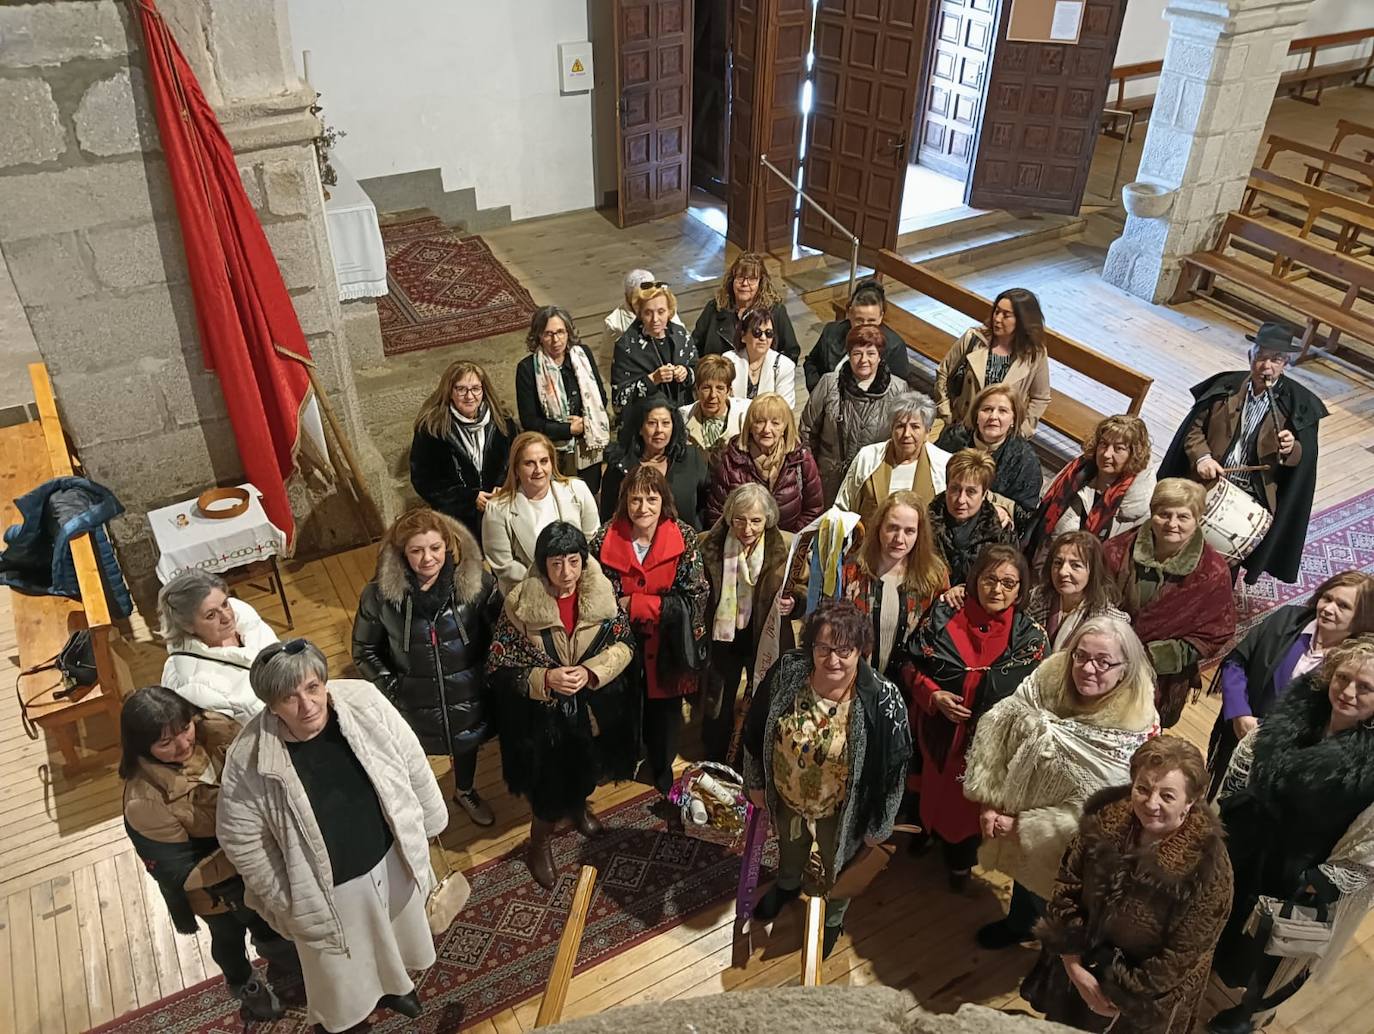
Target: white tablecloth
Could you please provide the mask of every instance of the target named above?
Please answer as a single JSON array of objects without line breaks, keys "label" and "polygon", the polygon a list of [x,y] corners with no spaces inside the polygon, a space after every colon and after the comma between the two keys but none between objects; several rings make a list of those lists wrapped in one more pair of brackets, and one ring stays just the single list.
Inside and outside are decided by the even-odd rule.
[{"label": "white tablecloth", "polygon": [[[218,573],[272,557],[285,549],[286,535],[269,521],[261,503],[260,493],[252,484],[238,486],[250,492],[250,502],[247,510],[237,517],[226,519],[210,519],[199,514],[194,498],[148,512],[148,519],[161,556],[155,569],[160,581],[165,584],[174,576],[189,569],[197,569]],[[175,524],[178,514],[186,514],[190,521],[184,528]]]},{"label": "white tablecloth", "polygon": [[368,297],[377,297],[387,294],[386,264],[384,248],[375,207],[356,181],[337,157],[331,156],[331,162],[337,174],[338,184],[327,188],[330,195],[325,204],[327,227],[341,300],[345,301]]}]

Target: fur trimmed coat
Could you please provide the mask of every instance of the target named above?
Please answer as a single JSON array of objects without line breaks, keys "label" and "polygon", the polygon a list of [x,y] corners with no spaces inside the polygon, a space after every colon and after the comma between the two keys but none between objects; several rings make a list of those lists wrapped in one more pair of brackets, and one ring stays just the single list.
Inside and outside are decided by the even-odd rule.
[{"label": "fur trimmed coat", "polygon": [[1191,1034],[1206,987],[1215,943],[1231,907],[1232,871],[1219,820],[1203,802],[1195,803],[1177,831],[1150,848],[1138,844],[1139,824],[1133,813],[1129,786],[1101,790],[1086,803],[1078,831],[1065,854],[1045,916],[1034,930],[1044,950],[1022,989],[1049,1019],[1087,1030],[1103,1030],[1110,1021],[1089,1010],[1063,968],[1062,955],[1078,955],[1098,978],[1104,995],[1121,1010],[1112,1034]]},{"label": "fur trimmed coat", "polygon": [[441,591],[443,578],[448,580],[447,590],[432,617],[418,600],[418,587],[400,548],[382,546],[375,576],[362,590],[352,634],[352,657],[360,673],[375,685],[402,713],[428,754],[459,756],[477,749],[489,735],[489,718],[485,712],[483,663],[503,601],[494,576],[483,569],[481,552],[468,528],[441,514],[457,547],[457,560],[434,588]]}]

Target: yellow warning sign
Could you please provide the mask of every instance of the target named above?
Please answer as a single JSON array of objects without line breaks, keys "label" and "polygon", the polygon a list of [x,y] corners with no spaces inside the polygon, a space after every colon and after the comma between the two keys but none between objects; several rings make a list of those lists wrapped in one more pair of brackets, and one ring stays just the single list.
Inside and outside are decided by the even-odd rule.
[{"label": "yellow warning sign", "polygon": [[575,74],[579,74],[585,72],[585,68],[580,58],[575,58],[570,71]]}]

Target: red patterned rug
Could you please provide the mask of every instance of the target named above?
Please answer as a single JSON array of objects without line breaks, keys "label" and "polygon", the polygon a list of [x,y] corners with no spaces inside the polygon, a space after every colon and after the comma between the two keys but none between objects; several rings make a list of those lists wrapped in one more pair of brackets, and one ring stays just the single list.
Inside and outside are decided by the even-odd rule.
[{"label": "red patterned rug", "polygon": [[381,226],[388,272],[388,294],[377,300],[385,355],[394,355],[484,338],[528,327],[535,305],[530,294],[495,257],[480,236],[464,236],[432,216]]},{"label": "red patterned rug", "polygon": [[[576,966],[577,973],[681,924],[695,912],[735,895],[740,858],[726,849],[669,831],[652,790],[601,815],[607,833],[589,842],[570,830],[558,836],[552,848],[562,878],[553,892],[546,892],[532,880],[523,861],[523,849],[467,871],[473,893],[466,907],[444,937],[436,939],[437,962],[418,983],[425,1012],[415,1021],[389,1013],[373,1014],[371,1031],[452,1033],[543,992],[581,864],[595,865],[599,875]],[[216,978],[95,1029],[91,1034],[237,1034],[243,1029],[222,979]],[[275,1034],[304,1034],[313,1028],[306,1022],[300,987],[285,985],[281,989],[292,1009],[276,1023],[253,1024],[252,1030]],[[776,848],[770,842],[764,868],[775,866]]]}]

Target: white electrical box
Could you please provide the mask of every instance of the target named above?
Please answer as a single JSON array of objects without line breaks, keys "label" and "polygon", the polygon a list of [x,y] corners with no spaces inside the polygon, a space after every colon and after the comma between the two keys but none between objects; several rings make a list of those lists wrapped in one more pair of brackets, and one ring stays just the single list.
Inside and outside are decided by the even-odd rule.
[{"label": "white electrical box", "polygon": [[560,87],[562,94],[589,91],[593,85],[593,68],[592,45],[589,41],[558,43],[558,52],[560,72]]}]

